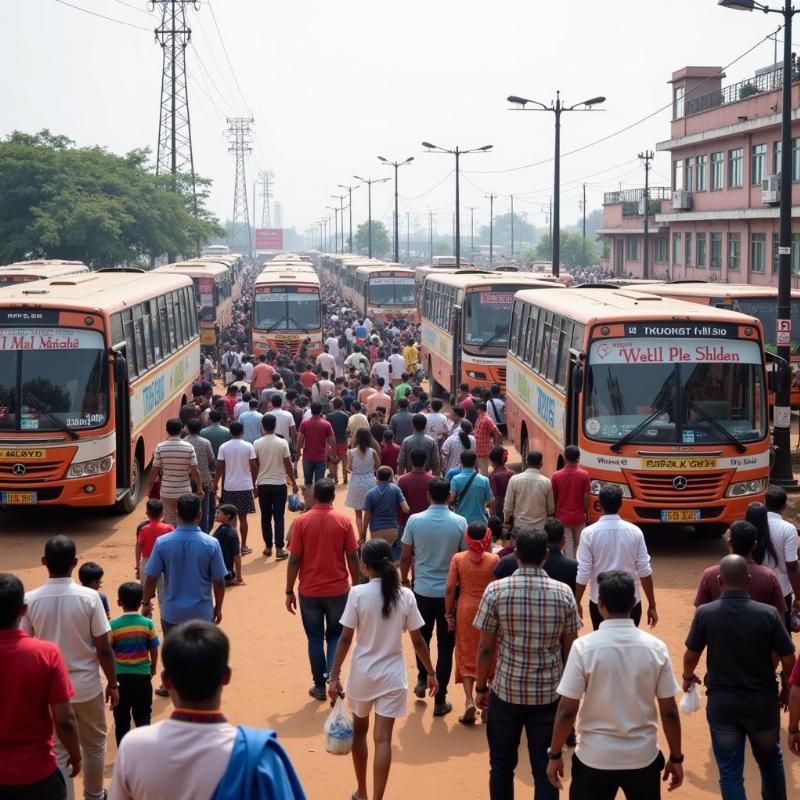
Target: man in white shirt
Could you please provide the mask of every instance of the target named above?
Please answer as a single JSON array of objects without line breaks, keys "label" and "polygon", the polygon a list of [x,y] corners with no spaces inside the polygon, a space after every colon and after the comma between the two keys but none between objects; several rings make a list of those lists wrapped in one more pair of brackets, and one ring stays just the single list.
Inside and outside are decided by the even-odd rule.
[{"label": "man in white shirt", "polygon": [[330,375],[335,376],[336,370],[336,358],[330,353],[328,344],[326,344],[323,351],[317,356],[316,361],[317,367],[322,371],[326,372]]},{"label": "man in white shirt", "polygon": [[237,509],[242,556],[249,554],[253,551],[247,546],[248,524],[247,515],[255,513],[254,494],[254,484],[257,472],[256,456],[253,445],[243,439],[243,425],[239,422],[232,422],[229,427],[231,439],[221,445],[218,452],[214,491],[218,492],[220,482],[224,483],[220,503],[232,503]]},{"label": "man in white shirt", "polygon": [[[21,622],[21,629],[33,636],[55,643],[63,655],[74,691],[70,702],[78,723],[78,732],[83,761],[84,800],[102,800],[107,727],[103,699],[114,709],[119,699],[114,656],[108,637],[110,627],[98,591],[75,584],[71,576],[77,564],[75,544],[66,536],[55,536],[46,543],[42,563],[47,568],[49,579],[44,585],[26,594],[27,611]],[[68,800],[73,800],[74,795],[67,751],[56,737],[55,742],[56,760],[66,782]],[[104,694],[98,668],[103,670],[108,681]]]},{"label": "man in white shirt", "polygon": [[252,373],[254,368],[251,357],[245,355],[241,368],[244,373],[244,380],[249,384],[251,380]]},{"label": "man in white shirt", "polygon": [[401,382],[403,373],[406,371],[405,359],[400,353],[399,347],[393,346],[391,354],[388,359],[391,369],[391,384],[396,387]]},{"label": "man in white shirt", "polygon": [[327,350],[334,359],[338,361],[340,357],[340,352],[339,343],[337,337],[332,333],[325,339],[324,344],[327,348]]},{"label": "man in white shirt", "polygon": [[335,384],[328,378],[333,373],[323,370],[318,381],[312,387],[312,401],[316,402],[325,403],[335,394]]},{"label": "man in white shirt", "polygon": [[275,434],[288,442],[292,449],[295,443],[297,433],[294,416],[282,407],[283,402],[283,398],[280,394],[276,394],[271,397],[270,403],[272,408],[268,411],[275,419]]},{"label": "man in white shirt", "polygon": [[511,477],[508,483],[504,503],[504,522],[509,525],[512,517],[514,529],[543,529],[544,523],[553,517],[555,510],[555,503],[550,479],[540,473],[543,457],[540,451],[529,451],[526,460],[526,470]]},{"label": "man in white shirt", "polygon": [[578,567],[576,582],[576,599],[579,610],[583,616],[582,599],[587,586],[591,581],[591,591],[589,607],[593,628],[597,630],[602,620],[598,606],[598,578],[601,573],[614,570],[620,570],[629,573],[637,578],[635,587],[636,601],[630,615],[637,627],[642,615],[640,588],[645,592],[648,601],[647,622],[654,628],[658,620],[650,560],[643,534],[640,528],[621,519],[618,512],[622,504],[622,491],[618,485],[608,485],[601,488],[598,499],[603,515],[598,522],[583,529],[577,553]]},{"label": "man in white shirt", "polygon": [[[573,642],[557,692],[561,697],[557,711],[549,752],[548,779],[559,790],[564,773],[562,750],[577,718],[578,741],[572,761],[570,800],[612,800],[620,787],[628,800],[659,800],[662,767],[664,780],[670,780],[668,791],[676,790],[683,781],[683,754],[681,748],[681,725],[675,697],[679,687],[674,677],[667,647],[662,641],[636,628],[630,618],[631,610],[637,601],[634,577],[627,572],[611,571],[599,575],[599,606],[603,621],[597,631]],[[669,759],[666,763],[657,743],[658,723],[657,705],[669,750]]]},{"label": "man in white shirt", "polygon": [[790,618],[792,611],[800,614],[800,564],[798,560],[798,533],[795,526],[782,518],[787,504],[787,494],[783,488],[771,485],[766,492],[766,504],[770,537],[777,560],[767,551],[764,557],[762,565],[773,569],[783,592],[787,608],[786,617],[787,630],[791,631]]},{"label": "man in white shirt", "polygon": [[233,415],[234,420],[239,420],[241,415],[249,410],[249,402],[251,397],[249,392],[244,392],[242,395],[242,399],[235,404]]},{"label": "man in white shirt", "polygon": [[431,402],[431,411],[427,416],[427,420],[425,433],[435,440],[440,448],[450,431],[450,424],[448,419],[441,411],[444,402],[438,398],[434,398]]},{"label": "man in white shirt", "polygon": [[383,378],[386,386],[389,386],[391,382],[391,367],[389,362],[386,358],[384,351],[379,351],[379,358],[380,360],[374,363],[370,371],[370,376],[375,376]]},{"label": "man in white shirt", "polygon": [[365,317],[362,324],[367,330],[370,334],[374,326],[372,321],[369,318],[365,316]]},{"label": "man in white shirt", "polygon": [[226,386],[233,382],[236,371],[241,368],[241,361],[233,346],[229,344],[226,349],[226,351],[223,355],[221,361],[224,374],[224,378]]}]

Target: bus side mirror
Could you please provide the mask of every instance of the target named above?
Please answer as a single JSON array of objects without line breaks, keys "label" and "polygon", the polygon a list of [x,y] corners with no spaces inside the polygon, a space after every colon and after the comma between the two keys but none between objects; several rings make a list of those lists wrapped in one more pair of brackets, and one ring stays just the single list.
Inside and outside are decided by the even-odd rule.
[{"label": "bus side mirror", "polygon": [[575,366],[572,375],[572,384],[571,386],[573,394],[576,397],[580,395],[582,391],[583,377],[583,366],[579,364]]}]

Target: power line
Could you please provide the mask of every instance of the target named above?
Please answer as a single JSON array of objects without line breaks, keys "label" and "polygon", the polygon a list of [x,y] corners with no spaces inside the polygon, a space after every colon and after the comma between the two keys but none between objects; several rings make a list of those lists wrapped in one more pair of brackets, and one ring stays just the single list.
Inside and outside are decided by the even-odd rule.
[{"label": "power line", "polygon": [[418,195],[410,197],[400,196],[401,199],[405,201],[412,201],[420,198],[425,196],[433,191],[437,188],[455,172],[452,170],[448,173],[434,185],[424,192]]},{"label": "power line", "polygon": [[226,46],[219,27],[213,7],[210,0],[208,0],[208,5],[223,51],[237,89],[246,109],[251,110],[245,98],[234,69]]},{"label": "power line", "polygon": [[152,15],[152,11],[149,11],[131,3],[125,2],[125,0],[112,0],[122,6],[127,7],[136,11],[150,16]]},{"label": "power line", "polygon": [[152,29],[102,14],[82,7],[69,2],[66,0],[55,0],[55,2],[81,12],[96,17],[122,25],[147,32],[152,34]]}]

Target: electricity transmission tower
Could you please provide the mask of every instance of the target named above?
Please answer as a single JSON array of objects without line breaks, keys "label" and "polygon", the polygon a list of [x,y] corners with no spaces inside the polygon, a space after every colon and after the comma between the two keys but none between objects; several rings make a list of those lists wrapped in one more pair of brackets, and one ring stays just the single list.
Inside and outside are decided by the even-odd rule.
[{"label": "electricity transmission tower", "polygon": [[187,174],[190,178],[193,195],[195,192],[195,178],[192,147],[185,51],[191,39],[191,30],[186,23],[186,6],[199,9],[199,3],[194,0],[150,0],[151,10],[160,5],[162,9],[161,25],[155,29],[155,39],[162,49],[163,61],[156,173]]},{"label": "electricity transmission tower", "polygon": [[235,177],[234,200],[229,241],[231,248],[238,241],[247,241],[249,258],[253,256],[252,237],[249,221],[248,198],[245,167],[246,155],[252,151],[251,141],[253,118],[236,117],[227,119],[228,127],[226,133],[230,145],[229,152],[234,154],[235,162]]},{"label": "electricity transmission tower", "polygon": [[274,176],[272,170],[262,170],[259,174],[261,185],[260,195],[262,203],[261,228],[272,228],[272,217],[271,213],[270,202],[273,196]]}]

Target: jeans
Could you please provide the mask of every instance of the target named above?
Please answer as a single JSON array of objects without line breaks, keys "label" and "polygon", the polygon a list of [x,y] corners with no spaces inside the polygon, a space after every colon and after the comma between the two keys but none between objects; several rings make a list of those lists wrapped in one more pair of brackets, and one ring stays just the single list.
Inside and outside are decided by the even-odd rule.
[{"label": "jeans", "polygon": [[304,459],[302,461],[304,481],[304,485],[308,487],[312,486],[316,481],[325,477],[325,472],[327,465],[327,461],[312,461]]},{"label": "jeans", "polygon": [[756,725],[749,719],[741,719],[734,723],[719,719],[707,710],[707,718],[709,725],[713,750],[719,773],[719,781],[722,800],[746,800],[743,777],[745,739],[749,740],[752,752],[761,773],[761,800],[786,800],[786,784],[780,742],[780,721],[776,705],[775,721],[767,727]]},{"label": "jeans", "polygon": [[0,786],[0,800],[65,800],[67,793],[64,777],[61,770],[57,769],[46,778],[31,784],[8,786]]},{"label": "jeans", "polygon": [[274,518],[274,540],[278,549],[283,549],[285,544],[284,533],[284,521],[288,492],[286,483],[280,485],[264,484],[259,484],[257,488],[259,505],[261,517],[261,531],[265,546],[271,550],[273,543],[273,530],[272,523]]},{"label": "jeans", "polygon": [[665,758],[660,752],[656,759],[646,767],[638,769],[599,769],[590,767],[584,764],[573,753],[569,800],[613,800],[617,797],[618,789],[622,789],[626,800],[660,800],[661,773],[665,764]]},{"label": "jeans", "polygon": [[534,782],[534,800],[558,800],[559,791],[549,783],[546,772],[548,763],[547,749],[550,743],[555,715],[558,701],[545,705],[525,705],[508,703],[492,692],[490,698],[487,726],[487,736],[489,747],[490,771],[489,787],[491,800],[514,800],[514,774],[518,761],[518,753],[523,728],[525,729],[529,756]]},{"label": "jeans", "polygon": [[[101,691],[95,698],[82,702],[72,702],[71,706],[77,720],[78,736],[83,759],[81,774],[83,779],[84,793],[84,800],[102,800],[104,793],[103,786],[107,732],[103,693]],[[66,782],[68,800],[74,800],[73,780],[70,776],[70,768],[67,763],[68,753],[56,735],[54,742],[54,747],[57,762]]]},{"label": "jeans", "polygon": [[[446,701],[447,689],[452,670],[453,654],[455,643],[455,633],[448,630],[447,620],[445,616],[445,598],[421,596],[415,593],[418,608],[425,624],[421,630],[421,634],[429,648],[435,625],[437,645],[436,677],[439,685],[439,690],[435,697],[435,703],[440,704]],[[426,682],[428,673],[421,661],[417,658],[418,682]]]},{"label": "jeans", "polygon": [[344,611],[348,594],[335,596],[311,596],[298,595],[302,622],[308,642],[308,653],[314,685],[323,688],[333,665],[336,648],[343,628],[339,622]]},{"label": "jeans", "polygon": [[200,525],[201,529],[206,533],[210,533],[213,525],[216,506],[216,497],[211,483],[203,485],[204,496],[202,502],[202,515]]},{"label": "jeans", "polygon": [[115,726],[115,737],[118,746],[123,736],[130,730],[132,718],[134,724],[137,728],[151,724],[152,700],[152,681],[150,675],[121,673],[117,675],[119,686],[119,703],[113,710]]},{"label": "jeans", "polygon": [[[590,600],[589,606],[590,616],[594,631],[596,631],[599,627],[603,620],[598,605],[591,601]],[[640,623],[642,615],[642,606],[640,601],[632,608],[630,616],[636,626],[638,627]]]}]

